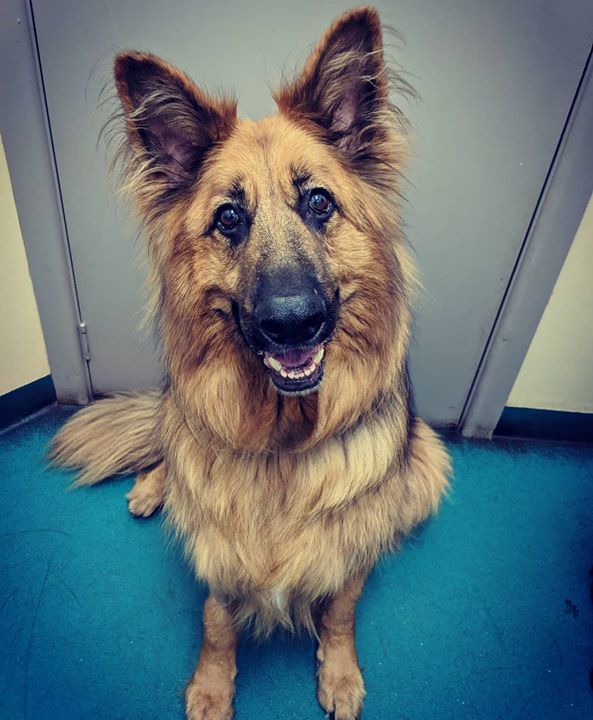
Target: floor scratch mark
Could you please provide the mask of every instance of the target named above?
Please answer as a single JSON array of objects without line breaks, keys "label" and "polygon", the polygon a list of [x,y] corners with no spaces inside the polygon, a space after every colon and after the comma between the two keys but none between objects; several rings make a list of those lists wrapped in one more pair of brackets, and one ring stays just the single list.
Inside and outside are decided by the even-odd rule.
[{"label": "floor scratch mark", "polygon": [[32,646],[38,614],[45,591],[51,567],[52,559],[50,558],[48,562],[45,574],[34,611],[31,625],[31,629],[26,654],[24,680],[23,707],[23,718],[26,720],[28,711],[29,670]]}]

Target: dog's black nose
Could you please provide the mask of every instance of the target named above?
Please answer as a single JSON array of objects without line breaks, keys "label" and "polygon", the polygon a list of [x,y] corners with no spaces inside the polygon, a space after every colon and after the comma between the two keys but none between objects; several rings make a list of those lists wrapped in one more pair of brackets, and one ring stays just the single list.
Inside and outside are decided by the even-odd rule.
[{"label": "dog's black nose", "polygon": [[269,340],[278,345],[295,345],[308,343],[315,338],[325,321],[327,312],[324,301],[318,292],[313,289],[302,289],[297,293],[268,295],[257,303],[255,307],[255,319],[260,332]]}]

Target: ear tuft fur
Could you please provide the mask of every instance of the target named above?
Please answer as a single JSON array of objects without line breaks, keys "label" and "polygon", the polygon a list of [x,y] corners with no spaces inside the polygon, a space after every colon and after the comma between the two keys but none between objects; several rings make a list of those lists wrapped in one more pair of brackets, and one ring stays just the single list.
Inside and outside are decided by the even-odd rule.
[{"label": "ear tuft fur", "polygon": [[[336,147],[357,172],[372,184],[392,186],[392,179],[402,160],[406,124],[402,114],[390,101],[389,94],[393,74],[386,65],[384,59],[381,23],[377,11],[371,8],[360,8],[349,12],[338,18],[321,39],[311,54],[301,74],[293,81],[283,86],[274,96],[280,111],[287,116],[307,125]],[[409,86],[403,80],[399,86],[405,92],[409,92]]]},{"label": "ear tuft fur", "polygon": [[215,99],[200,91],[186,75],[156,56],[132,51],[125,51],[116,56],[114,70],[115,80],[125,119],[128,155],[125,169],[128,180],[128,189],[141,198],[147,194],[152,201],[175,198],[192,186],[209,151],[231,134],[236,120],[236,102],[228,99]]}]

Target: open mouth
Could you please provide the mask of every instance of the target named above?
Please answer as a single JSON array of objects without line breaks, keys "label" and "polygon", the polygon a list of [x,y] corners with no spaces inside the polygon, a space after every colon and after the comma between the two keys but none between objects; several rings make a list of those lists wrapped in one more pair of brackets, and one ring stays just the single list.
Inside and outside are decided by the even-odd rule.
[{"label": "open mouth", "polygon": [[320,385],[323,375],[323,360],[325,347],[323,343],[307,349],[294,349],[281,353],[264,353],[263,362],[270,371],[272,382],[279,391],[286,394],[303,394],[313,391]]}]

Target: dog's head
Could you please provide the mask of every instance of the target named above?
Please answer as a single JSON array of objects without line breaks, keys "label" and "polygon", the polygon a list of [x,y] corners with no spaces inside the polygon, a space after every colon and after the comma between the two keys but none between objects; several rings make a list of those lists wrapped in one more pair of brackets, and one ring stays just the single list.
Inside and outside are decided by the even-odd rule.
[{"label": "dog's head", "polygon": [[388,75],[384,62],[379,18],[374,10],[362,9],[345,14],[325,33],[298,78],[275,93],[279,115],[256,122],[237,119],[235,102],[206,95],[189,78],[155,56],[125,51],[116,57],[115,78],[125,117],[127,187],[135,196],[147,226],[157,286],[164,353],[172,385],[186,406],[192,397],[199,418],[227,441],[239,446],[268,446],[274,424],[284,436],[302,437],[316,429],[317,438],[350,425],[401,377],[409,328],[408,296],[409,264],[398,230],[397,190],[405,149],[402,117],[390,102]]}]

